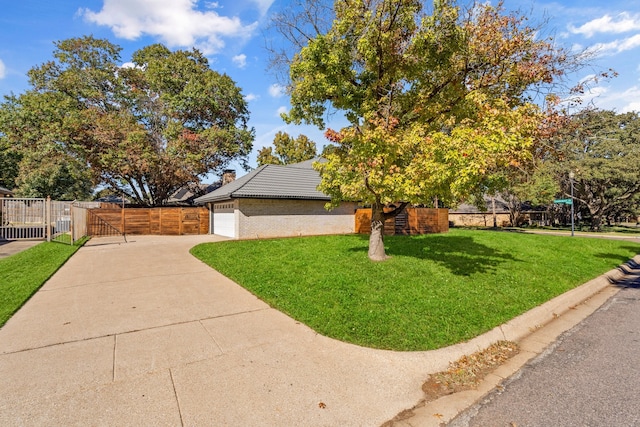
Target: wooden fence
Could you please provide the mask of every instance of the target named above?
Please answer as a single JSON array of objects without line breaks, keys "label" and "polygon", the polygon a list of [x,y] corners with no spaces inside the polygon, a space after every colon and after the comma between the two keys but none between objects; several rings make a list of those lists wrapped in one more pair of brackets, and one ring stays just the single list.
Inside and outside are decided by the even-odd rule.
[{"label": "wooden fence", "polygon": [[104,235],[106,229],[116,229],[127,235],[184,235],[209,234],[209,212],[207,208],[201,207],[163,207],[161,208],[126,208],[90,209],[87,229],[89,236],[99,236]]},{"label": "wooden fence", "polygon": [[[448,209],[418,208],[407,208],[394,218],[388,219],[384,225],[384,235],[390,235],[399,234],[410,235],[448,232],[449,228]],[[355,233],[368,234],[371,232],[371,208],[367,209],[357,209],[355,215]]]}]

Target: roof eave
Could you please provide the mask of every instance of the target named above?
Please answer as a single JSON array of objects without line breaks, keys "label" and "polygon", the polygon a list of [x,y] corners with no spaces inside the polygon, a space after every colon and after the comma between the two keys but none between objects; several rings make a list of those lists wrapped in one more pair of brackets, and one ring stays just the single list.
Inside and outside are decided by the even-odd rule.
[{"label": "roof eave", "polygon": [[235,195],[234,193],[229,195],[222,195],[218,197],[215,197],[204,200],[196,200],[195,202],[199,204],[204,204],[208,203],[234,199],[270,199],[293,200],[308,200],[329,201],[332,199],[329,197],[315,196],[307,196],[285,195],[259,195],[241,194]]}]

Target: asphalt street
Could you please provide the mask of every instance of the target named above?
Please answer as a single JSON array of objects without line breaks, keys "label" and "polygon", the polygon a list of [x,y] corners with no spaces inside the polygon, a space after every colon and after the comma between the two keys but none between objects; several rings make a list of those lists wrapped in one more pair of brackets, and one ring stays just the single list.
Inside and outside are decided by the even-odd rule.
[{"label": "asphalt street", "polygon": [[633,274],[623,283],[617,283],[623,289],[598,310],[575,327],[565,333],[550,347],[481,401],[460,414],[447,425],[453,427],[481,427],[506,426],[510,427],[561,426],[640,426],[640,271],[635,264]]}]

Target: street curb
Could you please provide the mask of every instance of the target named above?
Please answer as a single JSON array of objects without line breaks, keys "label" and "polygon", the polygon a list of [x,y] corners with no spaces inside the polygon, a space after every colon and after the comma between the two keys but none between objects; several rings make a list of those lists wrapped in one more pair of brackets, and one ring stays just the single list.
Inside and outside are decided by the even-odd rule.
[{"label": "street curb", "polygon": [[[496,328],[502,331],[505,340],[518,342],[533,332],[559,317],[604,289],[622,278],[625,274],[622,267],[628,265],[628,262],[621,266],[585,283],[585,284],[566,292]],[[635,262],[640,262],[640,255],[638,255],[631,260]]]},{"label": "street curb", "polygon": [[[483,398],[504,380],[517,372],[530,360],[541,353],[563,333],[572,328],[594,312],[621,289],[613,285],[625,275],[624,268],[630,266],[628,262],[527,312],[466,343],[480,349],[485,348],[500,340],[516,341],[519,345],[520,353],[506,362],[484,378],[476,389],[452,394],[427,403],[422,402],[410,411],[414,414],[409,418],[392,423],[393,427],[441,427]],[[636,255],[630,262],[640,263],[640,255]],[[451,361],[456,360],[453,356]]]}]

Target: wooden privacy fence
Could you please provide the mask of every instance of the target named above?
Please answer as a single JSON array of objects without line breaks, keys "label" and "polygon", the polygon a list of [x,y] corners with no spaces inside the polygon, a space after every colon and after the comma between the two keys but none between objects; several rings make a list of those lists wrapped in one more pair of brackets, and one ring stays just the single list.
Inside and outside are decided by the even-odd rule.
[{"label": "wooden privacy fence", "polygon": [[[449,228],[448,209],[438,208],[407,208],[394,218],[388,219],[384,225],[384,235],[391,235],[400,234],[403,235],[410,235],[448,232]],[[361,234],[370,234],[371,230],[371,208],[366,209],[357,209],[355,215],[355,232]]]},{"label": "wooden privacy fence", "polygon": [[162,207],[160,208],[123,208],[90,209],[87,227],[89,236],[98,236],[113,235],[115,229],[116,234],[135,235],[184,235],[209,234],[209,212],[207,208],[201,207]]}]

